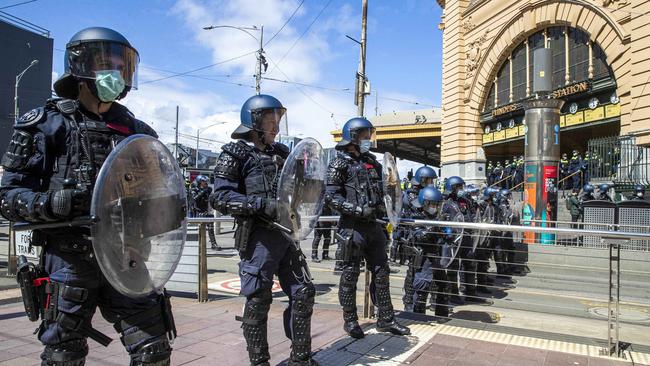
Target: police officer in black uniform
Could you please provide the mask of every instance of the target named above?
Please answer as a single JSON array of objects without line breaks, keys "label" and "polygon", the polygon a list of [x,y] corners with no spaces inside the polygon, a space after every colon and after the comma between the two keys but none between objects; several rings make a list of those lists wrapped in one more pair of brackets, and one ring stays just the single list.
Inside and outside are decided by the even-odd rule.
[{"label": "police officer in black uniform", "polygon": [[[191,199],[194,217],[212,217],[209,206],[209,198],[213,190],[208,185],[209,182],[207,177],[203,175],[197,175],[191,189]],[[214,227],[213,223],[208,223],[206,226],[212,250],[220,250],[220,248],[217,244],[215,236]]]},{"label": "police officer in black uniform", "polygon": [[638,201],[645,201],[645,187],[642,185],[635,185],[633,197],[632,195],[629,199],[629,200]]},{"label": "police officer in black uniform", "polygon": [[[312,252],[311,257],[312,261],[318,263],[322,261],[318,257],[318,249],[321,238],[323,238],[322,256],[322,260],[330,260],[329,253],[329,247],[331,243],[331,234],[333,223],[331,222],[321,222],[319,221],[316,225],[314,232],[314,238],[312,244]],[[326,204],[322,209],[321,214],[323,216],[334,216],[334,213]]]},{"label": "police officer in black uniform", "polygon": [[239,275],[241,282],[240,294],[247,297],[242,316],[236,318],[241,321],[251,365],[269,365],[270,357],[267,336],[267,319],[272,299],[273,278],[277,274],[282,289],[289,298],[289,303],[283,314],[285,335],[292,340],[292,348],[288,365],[318,365],[311,357],[311,318],[313,310],[315,292],[304,255],[294,241],[277,228],[277,184],[283,163],[290,151],[285,145],[273,142],[282,122],[286,116],[286,110],[278,99],[268,95],[257,95],[248,99],[241,108],[241,124],[230,136],[237,141],[223,146],[215,168],[215,189],[210,199],[212,207],[219,211],[234,216],[238,224],[235,235],[236,246],[240,252]]},{"label": "police officer in black uniform", "polygon": [[[515,253],[515,248],[512,231],[502,231],[495,240],[494,258],[497,269],[497,273],[501,275],[512,275],[514,268],[513,268]],[[507,226],[511,225],[514,217],[514,213],[511,206],[512,195],[509,189],[502,189],[500,193],[497,205],[498,205],[498,224],[507,225]]]},{"label": "police officer in black uniform", "polygon": [[602,200],[606,201],[613,202],[612,198],[610,197],[609,192],[610,187],[608,184],[604,183],[599,186],[599,190],[597,195],[596,198],[598,200]]},{"label": "police officer in black uniform", "polygon": [[395,320],[390,291],[388,258],[386,251],[386,238],[382,226],[377,220],[385,216],[385,207],[383,202],[382,173],[381,165],[370,152],[371,139],[374,129],[371,122],[361,116],[350,120],[342,128],[342,139],[335,147],[339,151],[335,159],[331,161],[328,169],[325,199],[328,204],[341,215],[337,237],[343,248],[344,265],[339,288],[339,301],[343,308],[344,330],[353,338],[364,338],[364,333],[358,323],[356,304],[356,290],[362,256],[365,260],[366,265],[372,274],[370,290],[372,300],[378,309],[377,330],[400,335],[410,334],[409,328],[401,325]]},{"label": "police officer in black uniform", "polygon": [[[65,52],[65,72],[53,86],[60,99],[51,99],[42,107],[29,112],[17,120],[10,143],[1,163],[5,169],[0,190],[0,212],[7,220],[37,223],[54,223],[89,215],[91,194],[99,171],[114,146],[128,136],[135,134],[157,135],[148,125],[138,119],[124,106],[116,102],[137,86],[136,74],[139,58],[138,53],[122,35],[111,29],[95,27],[79,31],[70,39]],[[37,331],[38,338],[46,346],[41,355],[42,365],[76,366],[84,364],[88,351],[87,338],[99,339],[107,337],[90,326],[96,307],[121,335],[121,340],[131,357],[131,365],[169,365],[171,349],[167,334],[173,326],[170,307],[165,295],[134,299],[121,294],[111,286],[100,270],[94,257],[89,226],[36,229],[32,236],[32,244],[43,247],[40,268],[49,275],[49,282],[43,290],[47,298],[43,321]]]},{"label": "police officer in black uniform", "polygon": [[[402,214],[402,218],[410,218],[412,219],[424,217],[421,207],[418,202],[420,192],[423,188],[434,185],[437,175],[434,169],[428,166],[423,166],[417,169],[411,181],[411,187],[404,196]],[[402,234],[401,237],[404,244],[399,247],[399,251],[404,253],[405,260],[408,262],[408,269],[405,277],[403,303],[406,311],[411,311],[413,307],[414,291],[413,282],[415,273],[418,265],[414,261],[416,253],[419,249],[414,245],[413,228],[409,227],[401,227]]]},{"label": "police officer in black uniform", "polygon": [[[449,317],[449,306],[448,302],[449,296],[447,274],[441,263],[443,256],[444,237],[440,232],[440,228],[428,227],[413,227],[412,234],[415,243],[414,247],[416,251],[413,259],[415,271],[413,285],[415,292],[413,296],[413,312],[425,314],[427,298],[431,292],[432,302],[432,308],[436,316]],[[419,192],[417,204],[423,212],[423,218],[430,220],[439,220],[444,200],[442,193],[436,187],[426,186]]]}]

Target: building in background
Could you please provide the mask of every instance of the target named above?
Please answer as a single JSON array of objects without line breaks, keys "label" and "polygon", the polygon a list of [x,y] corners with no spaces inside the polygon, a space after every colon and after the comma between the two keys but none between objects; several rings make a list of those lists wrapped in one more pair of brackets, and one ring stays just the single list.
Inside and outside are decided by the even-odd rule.
[{"label": "building in background", "polygon": [[5,151],[12,133],[12,128],[15,119],[14,106],[14,100],[16,76],[28,67],[33,60],[38,60],[38,63],[34,65],[24,74],[19,83],[18,98],[19,116],[37,107],[43,106],[45,101],[52,96],[51,86],[52,80],[53,39],[49,36],[49,31],[24,20],[0,11],[0,42],[2,53],[0,60],[0,151]]},{"label": "building in background", "polygon": [[[553,81],[556,97],[565,100],[561,118],[561,150],[570,154],[575,149],[583,153],[601,151],[602,179],[629,177],[630,171],[620,171],[624,165],[634,170],[634,164],[648,164],[645,148],[650,144],[650,88],[645,88],[650,80],[650,2],[643,0],[570,1],[552,0],[437,0],[443,10],[443,17],[439,27],[443,33],[443,110],[441,134],[441,155],[443,176],[459,175],[472,180],[485,180],[485,162],[503,160],[524,154],[524,113],[522,102],[531,97],[534,50],[541,47],[553,49]],[[630,157],[622,157],[626,144],[632,146]],[[609,146],[603,149],[601,141],[609,141]]]}]

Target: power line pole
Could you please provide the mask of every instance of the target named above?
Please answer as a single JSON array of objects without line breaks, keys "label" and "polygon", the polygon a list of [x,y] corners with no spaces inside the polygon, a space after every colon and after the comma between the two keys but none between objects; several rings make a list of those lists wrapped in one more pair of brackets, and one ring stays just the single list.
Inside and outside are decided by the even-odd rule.
[{"label": "power line pole", "polygon": [[174,156],[178,161],[178,150],[179,126],[179,107],[177,104],[176,111],[176,119],[175,136],[174,155]]},{"label": "power line pole", "polygon": [[259,49],[257,55],[257,68],[255,77],[256,81],[256,94],[259,95],[261,89],[260,87],[262,71],[262,67],[264,64],[266,70],[267,65],[268,65],[264,56],[263,41],[263,24],[261,27],[259,42],[260,41]]},{"label": "power line pole", "polygon": [[367,0],[362,0],[362,26],[360,48],[360,57],[359,66],[357,74],[357,89],[358,91],[357,96],[358,116],[364,116],[364,109],[366,92],[367,80],[365,73],[366,53],[366,40],[367,18],[367,7],[368,5]]}]

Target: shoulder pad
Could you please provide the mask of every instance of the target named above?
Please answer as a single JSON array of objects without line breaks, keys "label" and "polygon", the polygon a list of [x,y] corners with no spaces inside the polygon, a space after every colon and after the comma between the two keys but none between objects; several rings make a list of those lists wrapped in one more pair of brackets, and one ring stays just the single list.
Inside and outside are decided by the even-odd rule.
[{"label": "shoulder pad", "polygon": [[275,151],[277,151],[278,155],[279,155],[283,158],[289,157],[288,156],[291,150],[287,146],[281,143],[277,142],[274,142],[272,146]]},{"label": "shoulder pad", "polygon": [[252,148],[242,141],[238,141],[236,142],[231,142],[223,146],[222,150],[232,156],[238,159],[243,160],[246,156],[252,149]]},{"label": "shoulder pad", "polygon": [[47,120],[47,114],[44,107],[38,107],[26,113],[16,120],[14,127],[18,129],[33,126],[43,122]]},{"label": "shoulder pad", "polygon": [[[158,138],[159,137],[155,130],[146,123],[133,117],[132,116],[133,124],[133,128],[135,133],[138,134],[144,134],[152,136],[156,138]],[[132,114],[129,115],[133,116]]]}]

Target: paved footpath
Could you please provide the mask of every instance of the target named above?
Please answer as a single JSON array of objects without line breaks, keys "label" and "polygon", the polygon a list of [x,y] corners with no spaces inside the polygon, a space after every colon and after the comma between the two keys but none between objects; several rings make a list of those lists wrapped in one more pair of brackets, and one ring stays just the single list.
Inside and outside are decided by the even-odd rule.
[{"label": "paved footpath", "polygon": [[[326,305],[316,305],[312,324],[313,344],[316,359],[323,365],[339,366],[352,365],[452,365],[456,366],[467,365],[477,366],[490,365],[572,365],[596,366],[615,365],[650,365],[650,355],[634,352],[627,352],[627,360],[622,361],[598,356],[599,349],[595,346],[546,340],[437,323],[430,319],[402,319],[411,326],[413,334],[407,337],[398,337],[376,332],[372,323],[363,323],[367,333],[366,338],[354,341],[342,332],[342,321],[339,309]],[[213,296],[210,302],[200,303],[193,299],[175,297],[172,302],[179,335],[173,346],[172,365],[248,365],[240,324],[233,317],[241,312],[243,301],[242,297]],[[24,315],[22,303],[0,305],[0,365],[39,365],[42,347],[32,333],[38,323],[30,323]],[[106,349],[91,340],[87,365],[128,365],[129,359],[110,324],[97,315],[94,320],[94,327],[116,339]],[[283,333],[282,312],[285,306],[284,299],[279,298],[274,301],[269,318],[269,340],[272,365],[283,365],[289,354],[290,343]]]}]

